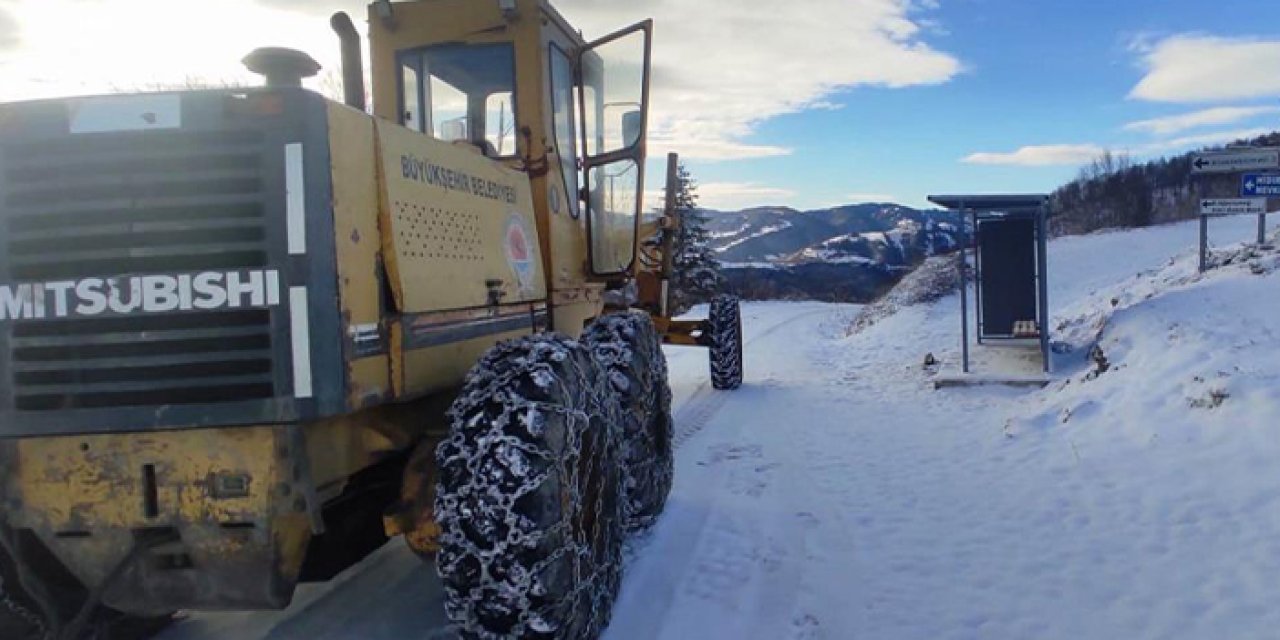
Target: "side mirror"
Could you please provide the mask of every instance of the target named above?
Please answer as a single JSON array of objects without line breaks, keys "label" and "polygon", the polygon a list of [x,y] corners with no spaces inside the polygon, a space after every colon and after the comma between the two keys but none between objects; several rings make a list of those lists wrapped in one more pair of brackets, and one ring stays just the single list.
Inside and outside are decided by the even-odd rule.
[{"label": "side mirror", "polygon": [[622,114],[622,124],[623,144],[624,148],[630,147],[638,141],[641,135],[642,119],[642,115],[640,110],[636,109]]}]

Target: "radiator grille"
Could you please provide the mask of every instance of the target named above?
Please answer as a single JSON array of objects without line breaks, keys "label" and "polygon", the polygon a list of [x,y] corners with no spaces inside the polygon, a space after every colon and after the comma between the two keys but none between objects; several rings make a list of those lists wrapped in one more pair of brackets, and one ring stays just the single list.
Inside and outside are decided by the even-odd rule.
[{"label": "radiator grille", "polygon": [[[8,144],[3,149],[4,224],[10,282],[35,282],[121,275],[264,268],[269,261],[264,215],[263,135],[256,131],[187,132],[175,131],[80,136],[36,143]],[[22,322],[13,324],[10,346],[15,409],[28,411],[240,401],[274,396],[270,311],[241,311]]]}]

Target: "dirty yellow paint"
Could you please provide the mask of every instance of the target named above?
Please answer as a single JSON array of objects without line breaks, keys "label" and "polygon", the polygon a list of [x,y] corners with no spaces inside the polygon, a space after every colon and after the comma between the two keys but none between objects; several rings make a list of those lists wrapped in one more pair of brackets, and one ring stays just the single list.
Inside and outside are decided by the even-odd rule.
[{"label": "dirty yellow paint", "polygon": [[[17,489],[25,508],[16,517],[23,526],[48,528],[53,531],[88,531],[100,528],[134,528],[171,525],[184,521],[235,522],[253,520],[267,510],[272,486],[281,480],[275,454],[276,433],[273,427],[258,427],[115,435],[104,435],[20,440],[16,446],[19,459]],[[212,496],[213,482],[220,473],[248,477],[247,496],[216,499]],[[148,518],[145,511],[144,467],[150,465],[155,473],[157,514]]]},{"label": "dirty yellow paint", "polygon": [[527,335],[531,331],[523,329],[434,347],[405,352],[403,356],[406,374],[406,393],[413,395],[453,389],[459,385],[467,372],[473,367],[483,353],[499,341]]},{"label": "dirty yellow paint", "polygon": [[[328,105],[330,148],[339,151],[331,154],[331,172],[336,259],[342,329],[349,343],[356,332],[376,331],[382,322],[381,295],[378,273],[381,242],[378,220],[379,196],[373,119],[361,112],[331,101]],[[384,400],[392,394],[389,358],[384,355],[350,360],[348,366],[348,406],[359,408]]]}]

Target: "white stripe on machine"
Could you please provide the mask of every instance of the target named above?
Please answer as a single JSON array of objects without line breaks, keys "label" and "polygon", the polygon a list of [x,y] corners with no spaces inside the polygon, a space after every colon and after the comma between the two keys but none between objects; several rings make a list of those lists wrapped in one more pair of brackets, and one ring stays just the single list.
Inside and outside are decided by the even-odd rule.
[{"label": "white stripe on machine", "polygon": [[290,255],[304,255],[306,251],[306,200],[303,144],[299,143],[292,143],[285,146],[285,173],[287,230],[288,250]]},{"label": "white stripe on machine", "polygon": [[300,399],[311,398],[313,394],[311,360],[311,344],[309,332],[308,294],[307,287],[291,287],[289,292],[290,296],[290,307],[294,393],[294,397]]}]

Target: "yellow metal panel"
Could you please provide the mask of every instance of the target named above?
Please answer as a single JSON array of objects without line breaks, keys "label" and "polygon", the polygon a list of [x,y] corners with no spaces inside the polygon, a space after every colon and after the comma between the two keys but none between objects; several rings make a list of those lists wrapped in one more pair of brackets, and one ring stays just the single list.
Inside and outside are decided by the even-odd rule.
[{"label": "yellow metal panel", "polygon": [[[85,531],[108,528],[131,528],[177,524],[181,522],[251,522],[267,512],[272,492],[282,479],[276,461],[275,430],[271,426],[140,434],[30,439],[18,441],[18,488],[25,507],[20,513],[26,526],[47,528],[53,531]],[[212,498],[213,483],[218,474],[234,473],[250,479],[243,496]],[[158,517],[147,518],[144,509],[144,465],[153,465],[155,471]]]},{"label": "yellow metal panel", "polygon": [[396,53],[444,43],[513,43],[516,56],[516,119],[520,157],[515,163],[528,168],[547,284],[554,290],[578,288],[587,281],[587,258],[585,221],[570,216],[571,201],[577,201],[578,193],[568,193],[556,152],[550,108],[548,45],[553,41],[570,54],[584,42],[578,33],[544,0],[516,0],[517,18],[505,21],[496,2],[478,2],[474,0],[421,0],[394,4],[395,25],[386,25],[371,6],[369,22],[374,104],[378,117],[399,122],[399,70],[396,66]]},{"label": "yellow metal panel", "polygon": [[386,406],[367,410],[328,420],[303,425],[311,475],[314,484],[320,489],[343,484],[351,476],[385,458],[388,453],[407,447],[427,426],[420,416],[407,415],[396,406]]},{"label": "yellow metal panel", "polygon": [[587,324],[600,314],[603,306],[601,302],[582,299],[575,302],[562,301],[557,303],[554,312],[555,316],[556,330],[575,338],[579,337]]},{"label": "yellow metal panel", "polygon": [[500,282],[503,303],[539,300],[547,296],[528,177],[485,157],[468,146],[445,143],[391,123],[379,122],[377,126],[383,171],[384,206],[381,213],[388,269],[397,285],[401,312],[416,313],[487,306],[490,302],[489,281]]},{"label": "yellow metal panel", "polygon": [[529,333],[526,329],[449,344],[410,351],[404,354],[407,392],[411,394],[430,393],[447,390],[459,386],[465,375],[475,364],[485,351],[501,340],[516,338]]},{"label": "yellow metal panel", "polygon": [[[344,333],[348,336],[361,329],[379,325],[381,312],[378,276],[378,256],[381,246],[378,224],[379,197],[377,179],[377,152],[373,119],[368,115],[332,101],[329,106],[330,148],[339,151],[332,154],[333,207],[335,226],[336,261]],[[387,355],[349,361],[349,406],[358,408],[371,405],[391,395],[390,365]]]}]

